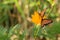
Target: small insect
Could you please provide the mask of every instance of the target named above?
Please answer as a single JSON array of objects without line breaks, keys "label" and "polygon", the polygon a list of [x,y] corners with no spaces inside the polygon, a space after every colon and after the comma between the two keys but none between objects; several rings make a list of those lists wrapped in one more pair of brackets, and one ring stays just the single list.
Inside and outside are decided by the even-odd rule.
[{"label": "small insect", "polygon": [[53,22],[51,19],[48,19],[44,18],[46,19],[43,18],[45,14],[46,9],[45,9],[40,13],[38,14],[40,15],[42,19],[41,18],[42,22],[41,20],[41,26],[43,27]]}]

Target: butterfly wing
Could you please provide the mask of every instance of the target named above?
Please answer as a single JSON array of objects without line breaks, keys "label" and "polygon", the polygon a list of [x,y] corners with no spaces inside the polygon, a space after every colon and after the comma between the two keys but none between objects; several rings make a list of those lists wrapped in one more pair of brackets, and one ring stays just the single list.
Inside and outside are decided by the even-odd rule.
[{"label": "butterfly wing", "polygon": [[42,19],[41,18],[42,22],[41,20],[41,26],[44,26],[49,24],[52,23],[52,20],[48,19],[43,19],[46,9],[46,8],[38,15],[40,15]]},{"label": "butterfly wing", "polygon": [[53,22],[52,20],[48,19],[43,19],[42,22],[42,26],[41,24],[42,27],[49,24]]},{"label": "butterfly wing", "polygon": [[43,17],[45,13],[46,9],[46,7],[40,14],[41,17]]}]

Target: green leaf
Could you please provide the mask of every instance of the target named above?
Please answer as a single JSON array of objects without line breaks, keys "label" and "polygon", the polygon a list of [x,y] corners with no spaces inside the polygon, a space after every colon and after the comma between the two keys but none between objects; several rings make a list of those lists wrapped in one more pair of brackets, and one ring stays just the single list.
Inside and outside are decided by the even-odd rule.
[{"label": "green leaf", "polygon": [[52,5],[50,6],[54,6],[55,4],[55,0],[46,0]]},{"label": "green leaf", "polygon": [[53,37],[54,37],[58,34],[60,34],[60,22],[55,22],[51,25],[53,26],[48,26],[46,32],[47,30],[47,35]]},{"label": "green leaf", "polygon": [[10,28],[9,30],[9,34],[8,37],[9,37],[15,33],[17,33],[15,34],[19,33],[21,25],[20,27],[20,24],[19,24],[15,25],[15,26]]},{"label": "green leaf", "polygon": [[8,40],[9,38],[8,39],[7,29],[0,25],[0,40]]}]

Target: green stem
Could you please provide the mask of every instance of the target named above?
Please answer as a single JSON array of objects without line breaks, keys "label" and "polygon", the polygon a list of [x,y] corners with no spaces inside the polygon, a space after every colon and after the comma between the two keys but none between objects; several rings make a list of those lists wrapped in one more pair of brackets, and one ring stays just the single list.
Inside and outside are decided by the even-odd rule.
[{"label": "green stem", "polygon": [[37,29],[37,31],[35,31],[35,40],[36,38],[36,37],[39,31],[40,27],[38,25],[34,27],[38,28]]}]

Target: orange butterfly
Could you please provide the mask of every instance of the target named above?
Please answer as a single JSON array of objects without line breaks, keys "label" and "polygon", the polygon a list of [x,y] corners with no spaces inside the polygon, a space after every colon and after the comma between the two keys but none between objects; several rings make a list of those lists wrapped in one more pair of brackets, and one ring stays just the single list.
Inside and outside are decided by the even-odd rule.
[{"label": "orange butterfly", "polygon": [[45,9],[40,13],[38,14],[40,15],[42,19],[41,18],[42,22],[41,20],[41,26],[43,27],[53,22],[51,19],[49,19],[43,18],[45,14],[46,9]]}]

